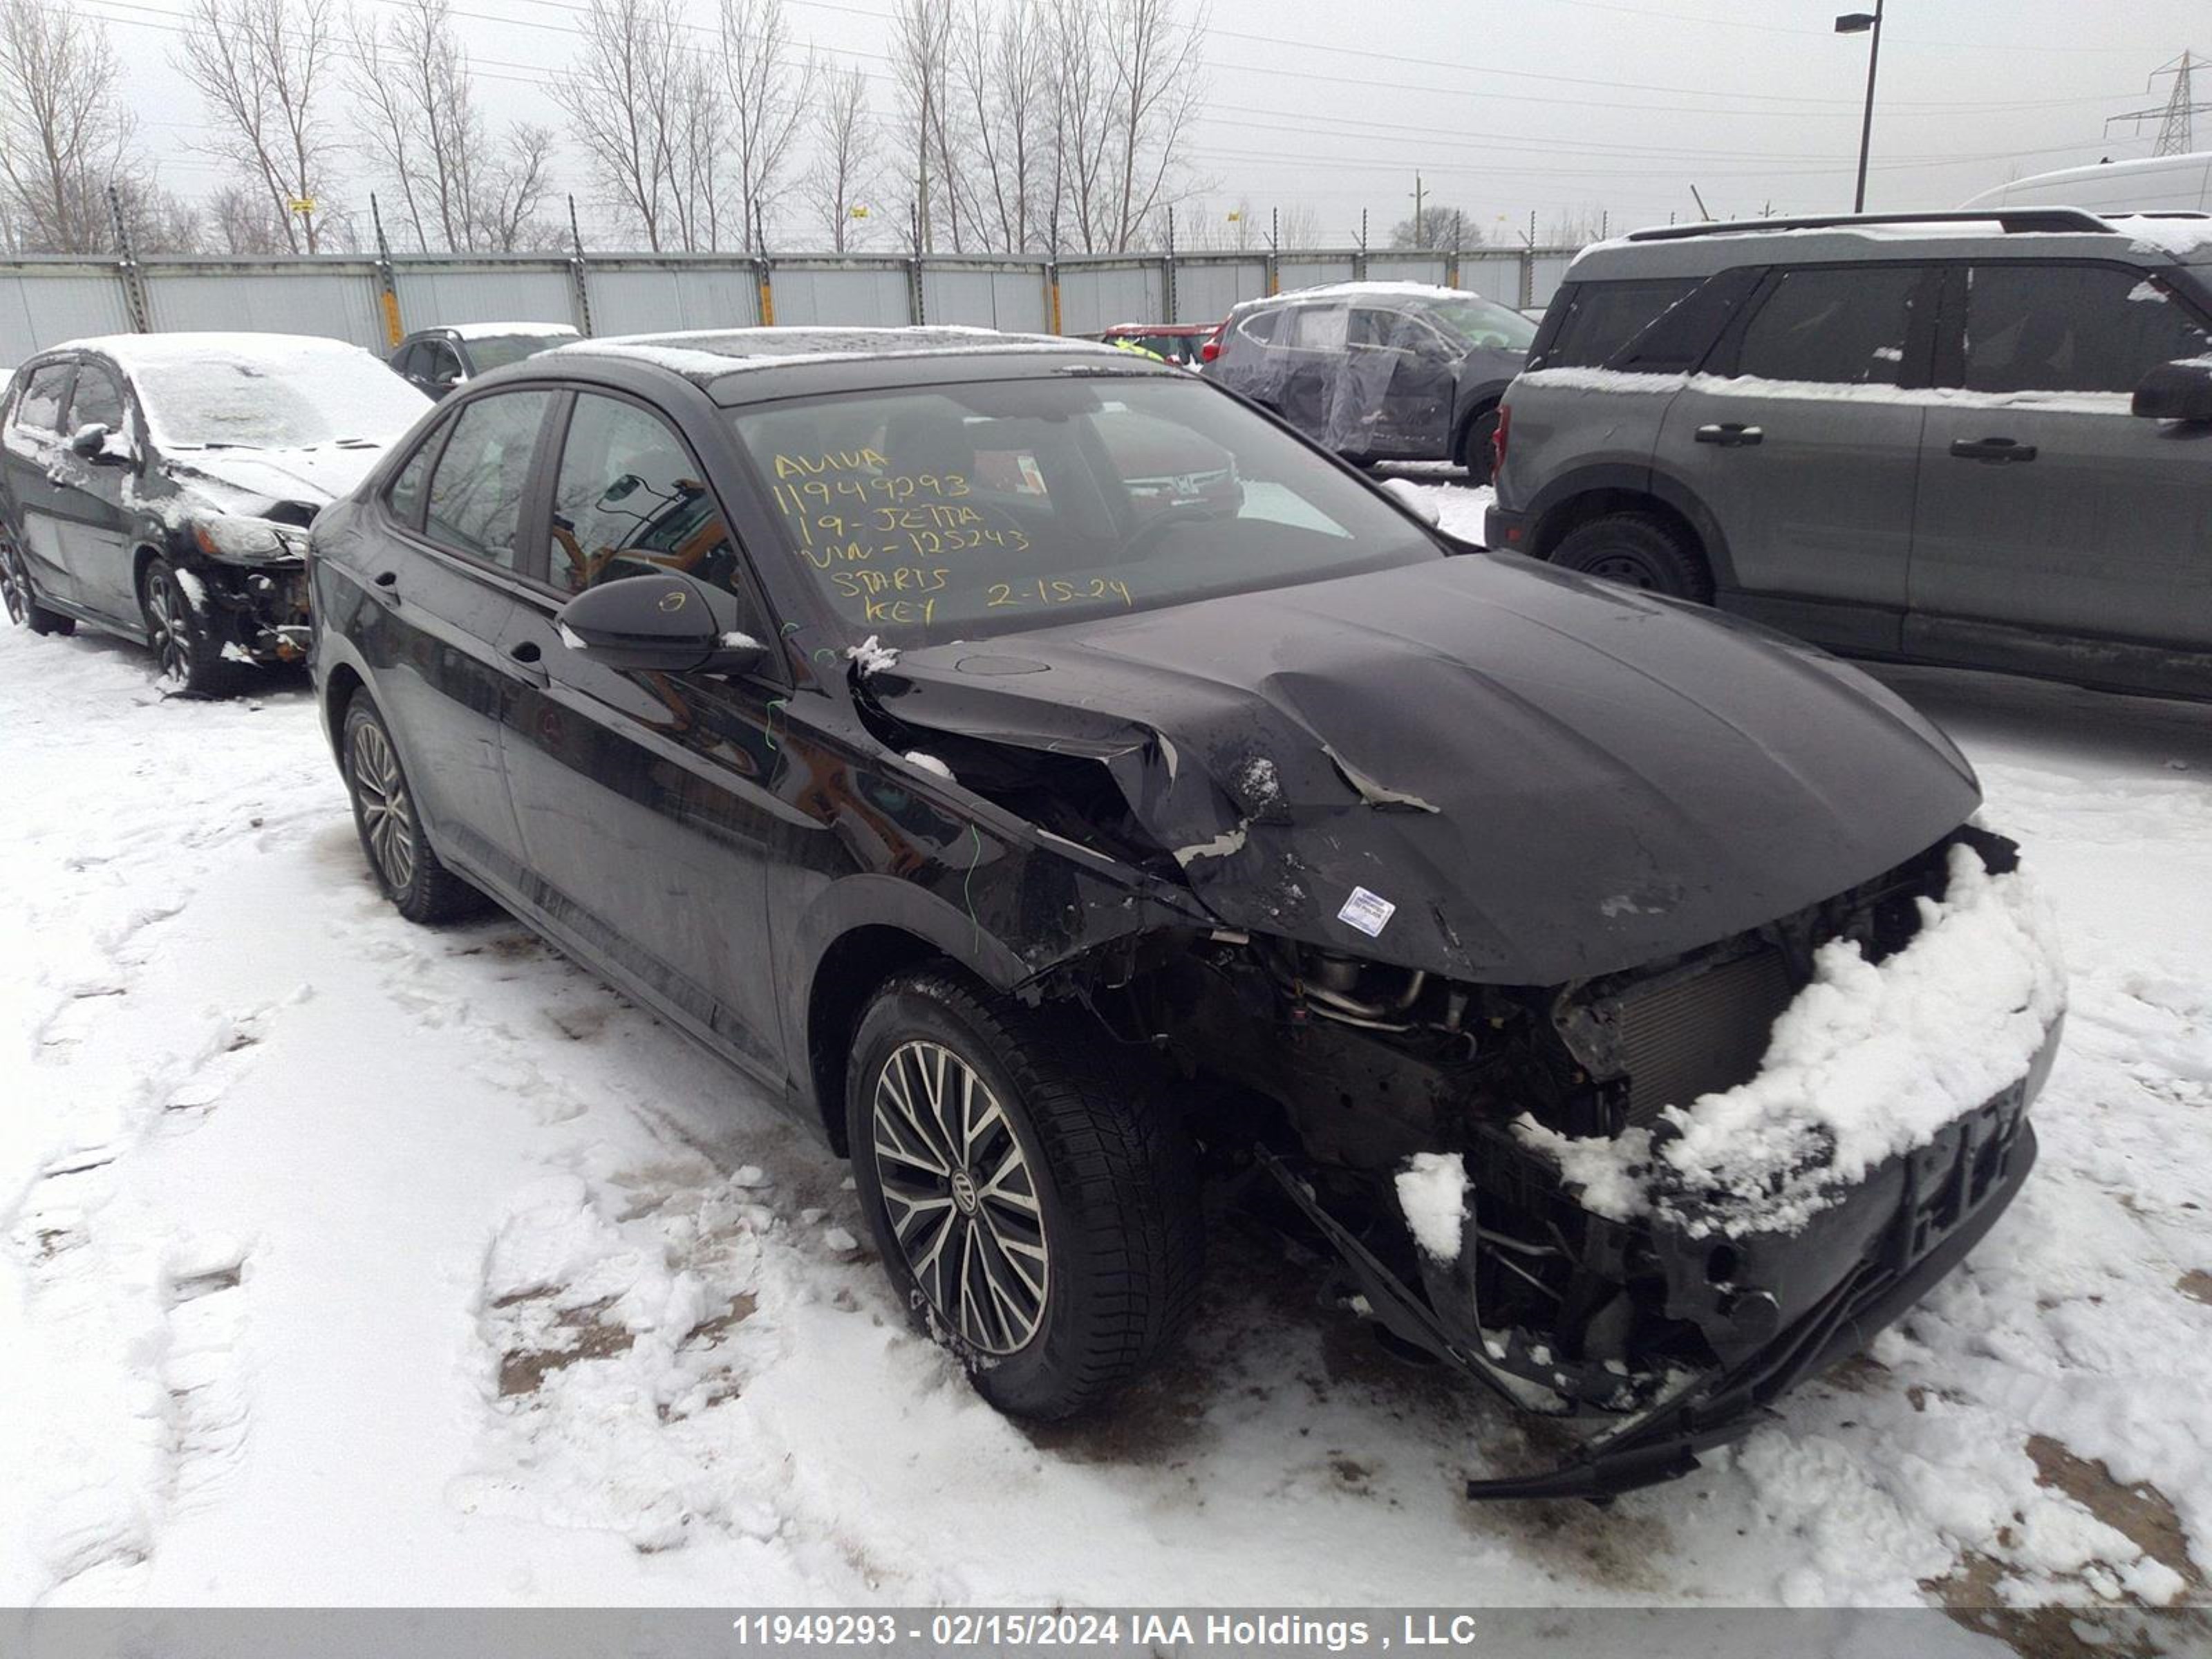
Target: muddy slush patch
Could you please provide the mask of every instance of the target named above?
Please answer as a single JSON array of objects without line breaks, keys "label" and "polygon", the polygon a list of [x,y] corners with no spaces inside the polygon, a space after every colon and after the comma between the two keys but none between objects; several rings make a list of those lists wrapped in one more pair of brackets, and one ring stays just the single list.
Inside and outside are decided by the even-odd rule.
[{"label": "muddy slush patch", "polygon": [[1968,1551],[1949,1575],[1921,1583],[1960,1625],[2002,1641],[2025,1659],[2154,1659],[2197,1647],[2177,1647],[2176,1640],[2212,1645],[2212,1608],[2205,1607],[2206,1580],[2188,1553],[2185,1532],[2171,1502],[2152,1485],[2123,1485],[2101,1462],[2081,1458],[2050,1436],[2030,1436],[2025,1448],[2038,1470],[2038,1484],[2071,1498],[2183,1579],[2185,1588],[2174,1610],[2152,1613],[2132,1602],[2106,1603],[2085,1589],[2083,1603],[2016,1608],[2004,1602],[2002,1587],[2009,1572],[2004,1563],[1981,1553]]},{"label": "muddy slush patch", "polygon": [[[537,1392],[548,1375],[586,1360],[611,1358],[626,1352],[635,1343],[635,1334],[623,1325],[609,1322],[603,1317],[616,1298],[611,1297],[558,1311],[554,1317],[556,1328],[575,1333],[574,1342],[555,1349],[510,1349],[501,1357],[499,1396],[507,1400]],[[500,1298],[493,1306],[505,1308],[545,1293],[534,1292]]]}]

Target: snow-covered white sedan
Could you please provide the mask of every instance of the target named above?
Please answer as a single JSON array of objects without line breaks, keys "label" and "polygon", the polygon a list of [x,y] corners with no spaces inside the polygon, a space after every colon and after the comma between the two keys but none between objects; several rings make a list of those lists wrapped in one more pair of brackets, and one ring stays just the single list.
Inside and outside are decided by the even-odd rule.
[{"label": "snow-covered white sedan", "polygon": [[350,488],[430,404],[368,351],[331,338],[279,334],[179,332],[90,338],[67,343],[25,362],[0,400],[0,590],[11,619],[41,633],[70,633],[80,622],[151,646],[165,684],[200,695],[223,688],[236,665],[297,660],[307,646],[307,591],[302,566],[307,526],[323,505]]}]

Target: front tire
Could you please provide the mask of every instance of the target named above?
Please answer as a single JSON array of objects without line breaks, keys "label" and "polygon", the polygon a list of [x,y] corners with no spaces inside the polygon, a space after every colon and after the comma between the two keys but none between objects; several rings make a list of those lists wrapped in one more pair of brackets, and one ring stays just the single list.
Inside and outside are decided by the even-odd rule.
[{"label": "front tire", "polygon": [[1569,532],[1547,556],[1554,565],[1644,590],[1709,604],[1714,592],[1711,577],[1701,553],[1689,538],[1668,520],[1654,514],[1632,512],[1605,514]]},{"label": "front tire", "polygon": [[1188,1140],[1078,1016],[1024,1006],[974,987],[946,964],[892,980],[874,999],[854,1035],[846,1106],[856,1188],[890,1280],[917,1324],[962,1361],[984,1398],[1009,1415],[1056,1421],[1086,1410],[1146,1370],[1187,1316],[1199,1283],[1203,1248],[1195,1164]]},{"label": "front tire", "polygon": [[198,696],[216,696],[228,687],[230,665],[223,661],[219,643],[178,572],[167,558],[156,556],[149,562],[141,579],[141,602],[149,644],[156,657],[158,682],[167,692]]},{"label": "front tire", "polygon": [[33,634],[42,635],[66,635],[75,633],[75,620],[40,605],[27,568],[12,541],[0,537],[0,599],[12,623],[28,627]]},{"label": "front tire", "polygon": [[459,919],[483,908],[483,896],[442,865],[430,844],[392,738],[366,691],[356,693],[348,705],[342,729],[344,776],[362,849],[380,889],[408,921],[428,925]]}]

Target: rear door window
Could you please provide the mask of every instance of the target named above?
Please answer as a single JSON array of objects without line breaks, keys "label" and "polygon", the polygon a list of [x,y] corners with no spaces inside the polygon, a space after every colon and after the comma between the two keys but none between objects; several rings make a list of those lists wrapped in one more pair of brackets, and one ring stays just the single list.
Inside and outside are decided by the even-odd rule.
[{"label": "rear door window", "polygon": [[1744,329],[1738,355],[1739,375],[1777,380],[1868,386],[1898,386],[1900,380],[1915,297],[1923,283],[1923,271],[1917,266],[1902,264],[1880,267],[1796,269],[1783,270]]},{"label": "rear door window", "polygon": [[1279,307],[1257,311],[1245,317],[1237,323],[1235,332],[1256,343],[1267,344],[1275,339],[1283,311]]},{"label": "rear door window", "polygon": [[1577,285],[1565,317],[1540,367],[1602,367],[1647,327],[1699,285],[1696,278],[1673,278],[1639,281],[1583,283]]},{"label": "rear door window", "polygon": [[1346,348],[1348,325],[1347,310],[1344,306],[1312,305],[1297,307],[1291,313],[1291,343],[1297,349],[1324,351],[1340,351]]},{"label": "rear door window", "polygon": [[464,406],[433,473],[428,494],[424,530],[428,538],[444,547],[511,570],[519,567],[516,544],[532,458],[553,393],[544,391],[519,391],[484,398]]},{"label": "rear door window", "polygon": [[386,503],[393,515],[410,528],[421,529],[426,489],[431,465],[449,422],[441,422],[431,429],[398,471],[386,492]]},{"label": "rear door window", "polygon": [[2130,392],[2150,369],[2166,362],[2204,356],[2212,347],[2204,325],[2160,283],[2132,268],[2110,265],[2037,264],[1974,265],[1968,272],[1964,386],[1980,392]]}]

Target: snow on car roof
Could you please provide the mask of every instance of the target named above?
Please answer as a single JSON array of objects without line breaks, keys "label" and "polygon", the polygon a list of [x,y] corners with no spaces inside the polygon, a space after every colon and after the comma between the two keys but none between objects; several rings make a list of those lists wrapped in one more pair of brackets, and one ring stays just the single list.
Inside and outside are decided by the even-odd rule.
[{"label": "snow on car roof", "polygon": [[1498,304],[1471,290],[1409,281],[1380,280],[1343,282],[1295,289],[1241,301],[1232,309],[1236,313],[1262,306],[1284,302],[1335,299],[1389,299],[1462,301],[1473,300]]},{"label": "snow on car roof", "polygon": [[578,330],[570,325],[532,320],[472,322],[442,325],[442,331],[465,341],[500,337],[523,336],[580,337]]},{"label": "snow on car roof", "polygon": [[957,325],[902,327],[774,327],[690,331],[583,340],[556,348],[546,356],[601,355],[653,363],[697,380],[748,369],[779,367],[798,362],[850,362],[884,357],[1050,352],[1071,355],[1109,355],[1121,360],[1128,356],[1109,346],[1055,336],[1009,333]]},{"label": "snow on car roof", "polygon": [[54,349],[98,351],[128,369],[219,359],[284,368],[296,368],[303,356],[370,356],[362,348],[331,337],[268,332],[185,331],[82,337],[60,343]]}]

